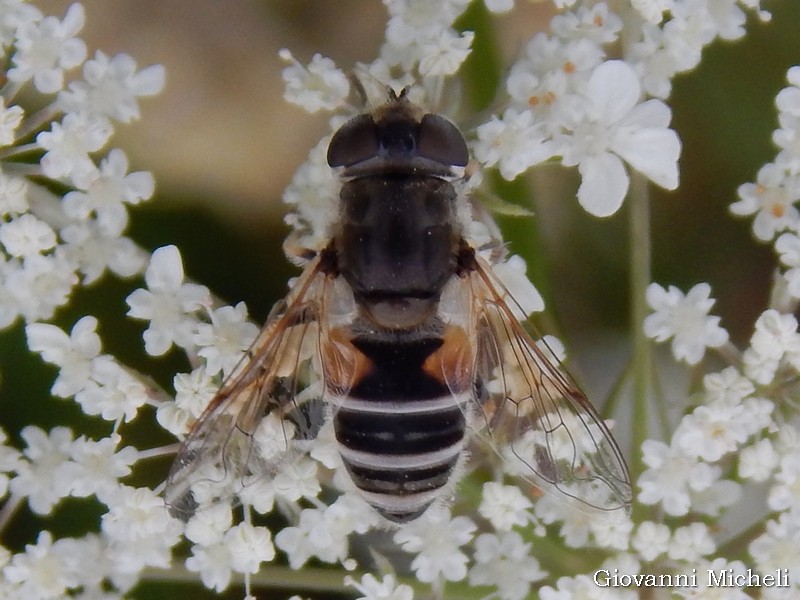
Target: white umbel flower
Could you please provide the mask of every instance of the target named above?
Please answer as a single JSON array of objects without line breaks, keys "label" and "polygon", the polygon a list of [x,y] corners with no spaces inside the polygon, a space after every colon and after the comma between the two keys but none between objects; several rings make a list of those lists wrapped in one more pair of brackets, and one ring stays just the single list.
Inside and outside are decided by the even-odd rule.
[{"label": "white umbel flower", "polygon": [[570,127],[571,131],[557,141],[563,164],[568,166],[577,165],[582,178],[578,193],[578,201],[588,212],[596,216],[607,216],[617,212],[629,188],[629,179],[623,161],[663,188],[673,191],[678,185],[678,159],[680,152],[680,142],[675,131],[668,128],[671,117],[670,108],[659,100],[652,99],[640,103],[641,85],[633,69],[626,62],[614,60],[604,62],[593,71],[587,83],[585,113]]},{"label": "white umbel flower", "polygon": [[300,106],[310,113],[315,113],[321,110],[333,110],[342,106],[349,92],[349,82],[346,75],[339,69],[335,65],[331,59],[315,54],[307,68],[297,61],[288,49],[282,49],[280,53],[280,58],[289,65],[281,72],[285,85],[284,97],[286,101]]},{"label": "white umbel flower", "polygon": [[707,314],[716,301],[710,297],[711,287],[706,283],[697,284],[685,295],[673,285],[666,289],[653,282],[647,289],[647,301],[654,312],[646,318],[643,325],[645,334],[659,343],[672,339],[672,351],[676,359],[692,364],[697,364],[702,359],[707,347],[716,348],[728,342],[728,333],[718,325],[721,318]]},{"label": "white umbel flower", "polygon": [[459,549],[472,539],[476,526],[469,518],[461,516],[452,518],[448,509],[442,506],[434,505],[425,512],[422,517],[403,526],[394,536],[394,540],[406,551],[416,555],[412,562],[411,567],[420,581],[433,582],[442,579],[450,581],[461,581],[467,574],[467,556]]},{"label": "white umbel flower", "polygon": [[16,43],[17,51],[12,57],[13,67],[8,70],[8,79],[14,82],[21,83],[32,79],[38,91],[44,94],[54,93],[63,87],[64,71],[80,65],[86,56],[86,47],[83,41],[74,37],[83,27],[85,15],[82,5],[75,3],[70,6],[62,22],[54,17],[46,17],[40,20],[24,23],[17,30]]},{"label": "white umbel flower", "polygon": [[127,314],[134,318],[142,319],[150,321],[148,329],[144,332],[145,348],[148,353],[155,356],[163,355],[174,343],[185,347],[193,344],[193,335],[195,328],[195,322],[191,316],[197,309],[210,304],[210,294],[205,286],[184,282],[184,272],[179,250],[174,246],[166,246],[155,251],[145,274],[145,279],[148,289],[137,289],[126,299],[130,309]]}]

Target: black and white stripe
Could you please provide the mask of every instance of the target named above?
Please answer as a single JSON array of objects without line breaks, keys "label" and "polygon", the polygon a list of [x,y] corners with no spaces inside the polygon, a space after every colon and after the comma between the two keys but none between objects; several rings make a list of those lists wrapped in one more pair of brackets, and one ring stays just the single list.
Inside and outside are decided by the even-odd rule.
[{"label": "black and white stripe", "polygon": [[428,374],[423,368],[424,360],[443,344],[440,338],[393,339],[391,343],[362,337],[353,340],[353,345],[369,360],[370,369],[351,389],[348,397],[341,402],[334,415],[334,427],[342,459],[354,483],[368,502],[387,519],[397,522],[407,522],[421,515],[439,494],[448,481],[462,453],[466,426],[465,405],[470,399],[467,393],[454,396],[445,383]]}]

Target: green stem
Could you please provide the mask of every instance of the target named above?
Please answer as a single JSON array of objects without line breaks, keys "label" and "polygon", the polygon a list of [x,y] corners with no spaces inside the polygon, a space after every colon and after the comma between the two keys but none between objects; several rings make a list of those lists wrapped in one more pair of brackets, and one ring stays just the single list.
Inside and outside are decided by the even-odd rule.
[{"label": "green stem", "polygon": [[[347,592],[354,592],[353,588],[345,585],[344,578],[347,573],[342,570],[305,567],[301,569],[295,570],[287,566],[262,565],[259,572],[250,576],[251,586],[275,589],[334,592],[342,593]],[[197,583],[199,575],[175,563],[169,570],[147,569],[143,575],[142,580]],[[351,576],[358,578],[356,574],[352,572]]]},{"label": "green stem", "polygon": [[[342,569],[328,568],[304,567],[300,569],[293,569],[287,566],[273,565],[262,565],[258,572],[250,576],[250,584],[254,588],[310,592],[321,592],[345,594],[357,594],[356,590],[344,582],[347,575],[358,582],[365,573],[356,571],[349,572]],[[142,580],[153,581],[183,582],[196,584],[199,578],[197,574],[176,563],[168,570],[149,568],[143,573]],[[479,600],[486,597],[487,588],[477,588],[465,582],[456,583],[448,582],[447,591],[444,597],[458,598],[462,600]],[[398,584],[406,584],[414,589],[415,597],[423,597],[430,592],[430,585],[418,581],[412,577],[397,577]]]},{"label": "green stem", "polygon": [[602,404],[601,416],[605,419],[612,419],[617,412],[619,403],[625,398],[626,390],[631,378],[633,362],[629,361],[614,382],[611,389]]},{"label": "green stem", "polygon": [[652,366],[651,345],[643,330],[643,322],[648,313],[648,306],[646,300],[646,289],[650,282],[651,245],[650,230],[649,192],[646,178],[638,173],[631,172],[631,186],[628,199],[630,222],[630,253],[631,333],[633,350],[632,365],[633,416],[632,425],[632,461],[631,468],[634,479],[643,471],[641,447],[647,437],[648,429],[648,399],[652,378]]}]

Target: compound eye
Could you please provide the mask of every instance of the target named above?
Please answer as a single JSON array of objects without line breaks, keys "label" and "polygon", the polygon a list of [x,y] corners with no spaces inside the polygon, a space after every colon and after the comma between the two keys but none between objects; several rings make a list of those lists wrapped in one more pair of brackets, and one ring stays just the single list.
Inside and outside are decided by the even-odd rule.
[{"label": "compound eye", "polygon": [[429,113],[424,116],[420,123],[417,142],[417,155],[430,159],[442,164],[456,166],[466,166],[469,159],[468,150],[464,139],[458,128],[449,121],[441,116]]},{"label": "compound eye", "polygon": [[348,121],[333,135],[327,151],[327,163],[332,167],[349,166],[378,155],[380,148],[377,127],[372,117],[368,114],[362,114]]}]

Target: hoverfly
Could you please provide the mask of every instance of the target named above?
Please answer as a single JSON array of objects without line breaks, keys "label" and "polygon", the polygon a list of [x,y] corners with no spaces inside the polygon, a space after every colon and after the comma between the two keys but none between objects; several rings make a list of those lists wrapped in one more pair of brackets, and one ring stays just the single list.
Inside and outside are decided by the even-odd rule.
[{"label": "hoverfly", "polygon": [[[509,469],[543,490],[603,511],[627,507],[632,499],[626,464],[609,430],[584,395],[545,346],[539,346],[518,319],[518,306],[492,268],[492,259],[466,240],[471,201],[462,191],[469,154],[463,135],[449,120],[421,109],[406,97],[390,90],[388,102],[345,123],[331,138],[326,161],[340,175],[339,216],[331,228],[327,245],[320,252],[306,252],[307,265],[284,300],[277,305],[237,372],[229,376],[183,442],[168,477],[165,498],[175,515],[188,519],[196,508],[203,484],[216,478],[222,487],[280,470],[285,452],[264,454],[253,440],[266,417],[292,422],[300,437],[313,437],[320,426],[307,397],[324,401],[342,463],[359,494],[387,520],[400,523],[416,519],[445,492],[473,431],[479,431],[495,450],[514,463]],[[316,394],[305,393],[316,384]]]}]

